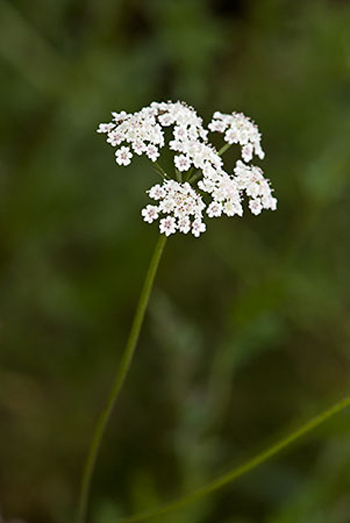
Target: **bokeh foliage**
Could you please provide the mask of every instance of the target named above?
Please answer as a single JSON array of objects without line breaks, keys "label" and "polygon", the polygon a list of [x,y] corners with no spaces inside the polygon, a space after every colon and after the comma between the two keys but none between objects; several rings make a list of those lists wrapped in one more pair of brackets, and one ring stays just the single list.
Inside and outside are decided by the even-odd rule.
[{"label": "bokeh foliage", "polygon": [[[147,200],[145,191],[156,179],[147,162],[141,159],[125,170],[114,165],[112,151],[94,131],[100,121],[108,121],[110,110],[136,110],[153,100],[184,99],[208,119],[214,111],[242,110],[259,122],[267,155],[263,165],[279,197],[279,211],[255,217],[212,220],[203,238],[172,238],[168,243],[132,371],[108,431],[94,482],[91,523],[111,523],[121,515],[149,508],[201,485],[341,397],[349,387],[350,355],[349,124],[350,4],[339,0],[147,0],[0,0],[1,130],[0,181],[1,247],[0,451],[0,504],[7,519],[16,516],[34,523],[71,521],[82,464],[96,416],[106,395],[128,331],[144,273],[157,236],[156,226],[144,225],[138,213]],[[158,521],[176,523],[350,523],[350,418],[346,413],[328,423],[298,446],[218,494]]]}]

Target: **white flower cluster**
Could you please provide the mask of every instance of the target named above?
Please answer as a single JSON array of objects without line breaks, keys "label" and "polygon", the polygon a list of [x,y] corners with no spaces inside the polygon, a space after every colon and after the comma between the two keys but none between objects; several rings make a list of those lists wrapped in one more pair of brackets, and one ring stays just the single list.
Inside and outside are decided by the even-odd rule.
[{"label": "white flower cluster", "polygon": [[196,237],[206,230],[205,224],[202,220],[202,213],[206,206],[201,197],[191,186],[188,182],[180,183],[174,180],[165,180],[162,185],[157,184],[148,191],[149,196],[154,200],[158,201],[158,205],[147,205],[142,211],[142,216],[146,222],[151,223],[161,215],[166,215],[160,219],[159,226],[160,232],[168,236],[178,231],[185,234],[191,232]]},{"label": "white flower cluster", "polygon": [[257,127],[256,124],[242,113],[235,112],[231,114],[224,114],[218,111],[214,113],[212,121],[210,122],[208,126],[211,131],[216,132],[224,133],[224,139],[227,143],[232,144],[239,143],[242,147],[242,157],[244,161],[248,162],[252,160],[254,152],[260,159],[264,159],[264,152],[261,146],[261,136]]},{"label": "white flower cluster", "polygon": [[[100,124],[98,132],[107,134],[107,142],[117,148],[115,155],[117,164],[125,166],[130,164],[134,154],[139,155],[145,154],[151,161],[156,162],[160,154],[159,150],[165,146],[165,128],[172,127],[172,133],[168,144],[170,149],[175,152],[174,163],[178,180],[182,180],[182,175],[186,181],[177,181],[167,178],[162,185],[157,184],[148,191],[150,197],[158,201],[158,205],[149,205],[142,210],[142,215],[145,221],[150,223],[159,218],[160,232],[168,236],[178,231],[186,234],[191,231],[197,238],[206,228],[202,216],[204,209],[209,218],[218,217],[224,214],[228,216],[243,215],[242,198],[244,194],[248,197],[251,212],[257,215],[264,209],[276,210],[277,201],[272,195],[272,191],[260,168],[248,165],[255,153],[261,160],[265,155],[261,147],[261,136],[257,127],[252,121],[241,113],[223,114],[216,111],[208,127],[210,131],[224,133],[224,140],[229,144],[237,143],[241,146],[243,162],[239,159],[231,175],[224,170],[222,158],[215,148],[208,140],[208,131],[203,126],[203,122],[194,109],[181,102],[154,102],[134,114],[129,114],[124,111],[112,114],[113,122]],[[211,200],[206,206],[199,191],[210,195]],[[198,180],[196,188],[192,185]]]},{"label": "white flower cluster", "polygon": [[210,194],[213,200],[208,206],[206,211],[209,218],[218,217],[225,213],[228,216],[243,215],[242,197],[244,192],[249,198],[249,208],[253,214],[258,215],[264,209],[276,210],[277,206],[277,200],[272,195],[272,191],[268,180],[264,178],[262,170],[256,166],[250,166],[245,164],[239,160],[236,164],[232,177],[223,171],[212,173],[209,176],[204,174],[203,179],[198,182],[198,187],[203,191]]},{"label": "white flower cluster", "polygon": [[164,128],[173,126],[173,138],[169,144],[171,149],[180,153],[174,159],[174,164],[179,171],[186,171],[193,165],[198,169],[203,162],[204,157],[210,153],[211,149],[203,143],[207,140],[208,131],[203,128],[202,120],[193,109],[180,102],[163,102],[159,103],[155,102],[133,114],[128,114],[124,111],[117,113],[112,113],[113,119],[111,123],[100,124],[97,132],[107,134],[107,142],[114,146],[118,146],[126,142],[116,152],[116,163],[126,166],[130,164],[134,153],[138,155],[146,154],[151,161],[155,162],[159,156],[159,150],[165,145]]},{"label": "white flower cluster", "polygon": [[237,183],[238,190],[245,193],[250,199],[249,202],[249,208],[253,214],[258,215],[264,209],[277,210],[277,199],[272,196],[272,190],[268,180],[264,178],[262,170],[256,166],[248,166],[239,160],[234,169],[235,176],[234,177]]}]

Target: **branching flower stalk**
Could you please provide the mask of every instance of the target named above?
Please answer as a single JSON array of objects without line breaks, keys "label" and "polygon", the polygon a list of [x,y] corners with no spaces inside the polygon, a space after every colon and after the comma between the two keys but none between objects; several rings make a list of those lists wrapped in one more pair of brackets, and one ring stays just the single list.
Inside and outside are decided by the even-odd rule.
[{"label": "branching flower stalk", "polygon": [[[128,167],[134,155],[146,155],[163,179],[162,184],[156,184],[147,191],[149,196],[157,204],[148,204],[141,212],[144,221],[150,223],[159,219],[159,231],[161,235],[156,246],[144,284],[126,346],[105,406],[100,415],[90,445],[83,474],[76,523],[86,523],[87,506],[92,478],[101,442],[110,417],[130,368],[159,263],[167,237],[178,232],[198,237],[206,231],[204,213],[210,218],[228,216],[243,216],[243,197],[247,197],[249,210],[257,216],[264,209],[276,210],[277,200],[273,196],[270,184],[259,167],[249,164],[255,154],[261,159],[265,157],[261,145],[261,136],[255,123],[241,113],[224,114],[216,111],[206,130],[203,125],[203,121],[193,109],[182,102],[155,102],[132,115],[125,112],[112,113],[113,121],[99,125],[98,132],[107,134],[107,142],[116,147],[115,158],[118,165]],[[230,171],[225,170],[222,155],[233,143],[241,146],[241,158]],[[172,177],[158,162],[161,149],[167,145],[173,153],[174,172]],[[226,143],[218,152],[208,139],[209,131],[223,134]],[[171,139],[166,143],[166,128],[172,128]]]}]

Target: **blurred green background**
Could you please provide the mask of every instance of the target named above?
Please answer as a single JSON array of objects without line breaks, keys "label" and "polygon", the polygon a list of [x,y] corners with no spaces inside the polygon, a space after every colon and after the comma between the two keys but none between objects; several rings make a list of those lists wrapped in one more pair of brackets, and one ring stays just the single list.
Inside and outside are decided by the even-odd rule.
[{"label": "blurred green background", "polygon": [[[19,516],[29,523],[72,522],[82,466],[96,417],[104,401],[123,348],[147,265],[158,236],[156,225],[142,223],[139,210],[149,201],[144,191],[157,180],[146,159],[138,159],[127,169],[116,166],[112,149],[95,130],[100,121],[109,121],[111,110],[135,111],[155,100],[185,100],[208,121],[215,110],[246,112],[260,125],[266,156],[262,165],[279,198],[278,212],[232,219],[209,220],[208,232],[199,239],[180,236],[169,239],[132,370],[111,422],[98,463],[90,509],[90,523],[111,523],[124,514],[145,510],[190,491],[229,469],[343,396],[350,387],[350,242],[349,238],[350,164],[350,3],[344,0],[235,0],[0,0],[1,147],[0,162],[1,263],[0,370],[0,506],[6,521]],[[204,500],[153,522],[178,523],[350,523],[350,418],[348,412],[338,416],[294,447],[245,477]]]}]

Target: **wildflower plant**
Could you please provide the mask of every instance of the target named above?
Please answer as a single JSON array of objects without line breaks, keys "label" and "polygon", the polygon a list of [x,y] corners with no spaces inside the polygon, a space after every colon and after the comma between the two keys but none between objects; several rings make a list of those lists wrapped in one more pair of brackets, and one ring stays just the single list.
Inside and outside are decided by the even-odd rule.
[{"label": "wildflower plant", "polygon": [[[215,112],[207,128],[195,110],[184,102],[163,102],[154,102],[135,113],[112,112],[112,122],[100,124],[96,132],[106,135],[107,142],[115,149],[115,162],[122,167],[128,167],[135,156],[146,155],[162,178],[161,183],[154,184],[147,192],[152,203],[148,203],[141,211],[142,219],[149,224],[158,221],[160,236],[156,245],[140,296],[128,339],[106,404],[99,416],[89,449],[83,474],[76,523],[86,523],[87,504],[93,472],[104,432],[130,368],[159,264],[167,238],[175,233],[190,234],[197,238],[207,230],[206,220],[225,215],[229,217],[242,217],[245,209],[258,216],[263,210],[276,210],[277,202],[269,181],[259,166],[250,164],[255,157],[263,161],[264,153],[261,143],[261,135],[256,124],[244,114],[237,112],[230,114]],[[251,470],[332,416],[350,405],[350,398],[347,397],[311,420],[294,432],[257,456],[198,490],[174,502],[153,511],[123,519],[125,523],[140,521],[169,512],[208,494]],[[240,157],[233,166],[225,166],[222,155],[233,144],[239,147]],[[157,162],[164,147],[172,152],[172,170],[166,170]],[[224,143],[218,151],[209,139],[216,134],[222,134]]]}]

